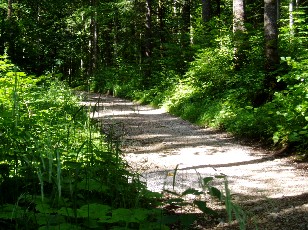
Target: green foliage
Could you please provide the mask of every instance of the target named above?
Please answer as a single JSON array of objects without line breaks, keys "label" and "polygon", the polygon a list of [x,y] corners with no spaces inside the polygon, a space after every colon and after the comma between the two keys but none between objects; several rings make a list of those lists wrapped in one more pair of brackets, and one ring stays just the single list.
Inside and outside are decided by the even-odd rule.
[{"label": "green foliage", "polygon": [[282,59],[281,69],[277,71],[277,79],[274,83],[276,90],[270,92],[263,88],[265,76],[260,57],[260,50],[256,49],[248,57],[249,63],[245,64],[241,70],[234,71],[232,61],[232,49],[225,46],[220,49],[212,49],[208,48],[199,53],[195,60],[190,64],[190,68],[184,76],[179,76],[172,72],[161,72],[164,77],[156,78],[161,81],[150,89],[145,91],[139,90],[133,94],[133,98],[138,99],[144,102],[167,107],[169,111],[183,118],[201,125],[206,125],[224,129],[237,135],[243,136],[264,141],[277,146],[286,145],[296,146],[299,151],[305,152],[307,148],[307,76],[307,60],[303,54],[300,59],[288,57]]},{"label": "green foliage", "polygon": [[[198,216],[194,214],[181,216],[183,215],[176,216],[171,214],[178,209],[181,210],[187,207],[194,207],[199,209],[204,215],[204,217],[211,216],[218,217],[218,212],[211,208],[207,205],[213,202],[217,202],[225,205],[227,217],[230,224],[234,217],[238,221],[240,229],[246,229],[246,213],[237,205],[232,201],[231,193],[228,186],[228,181],[226,175],[216,175],[218,176],[211,177],[199,178],[199,181],[201,189],[189,188],[184,191],[180,193],[173,191],[166,190],[165,193],[168,194],[168,198],[163,202],[164,208],[170,212],[163,217],[163,223],[175,223],[179,222],[187,228],[195,221],[198,219]],[[216,184],[219,180],[219,183],[224,185],[224,189],[219,189],[213,185],[214,181]],[[176,167],[174,174],[173,183],[175,183],[175,180],[177,168]]]},{"label": "green foliage", "polygon": [[135,66],[121,64],[120,66],[116,67],[107,67],[102,69],[95,74],[94,80],[91,86],[91,89],[97,92],[107,92],[115,96],[125,97],[129,97],[131,98],[134,94],[134,90],[141,88],[141,80],[139,72]]},{"label": "green foliage", "polygon": [[[1,78],[0,103],[1,107],[0,120],[0,167],[0,188],[1,192],[0,207],[0,218],[7,224],[9,229],[27,225],[32,229],[68,228],[72,229],[87,228],[100,228],[105,225],[124,226],[133,224],[146,225],[148,216],[153,216],[152,210],[148,210],[157,198],[157,194],[148,193],[143,183],[139,181],[138,176],[127,171],[127,164],[121,159],[121,153],[116,145],[108,143],[97,127],[91,123],[85,109],[78,104],[78,99],[64,84],[60,82],[52,75],[34,79],[21,72],[16,71],[17,67],[11,64],[6,58],[2,58],[1,65]],[[130,212],[125,216],[121,216],[125,212]]]}]

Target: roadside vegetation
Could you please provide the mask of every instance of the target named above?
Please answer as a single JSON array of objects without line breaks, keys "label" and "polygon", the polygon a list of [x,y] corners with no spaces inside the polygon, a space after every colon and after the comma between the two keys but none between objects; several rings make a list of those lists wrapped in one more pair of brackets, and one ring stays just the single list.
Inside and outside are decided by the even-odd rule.
[{"label": "roadside vegetation", "polygon": [[[277,84],[278,89],[272,90],[264,88],[265,74],[258,58],[262,54],[257,51],[249,55],[252,64],[248,64],[239,71],[234,70],[232,62],[233,58],[232,48],[226,46],[218,49],[212,48],[201,50],[197,53],[195,58],[189,65],[188,71],[181,76],[172,70],[165,70],[153,73],[155,79],[160,79],[151,89],[141,90],[141,82],[137,83],[135,79],[130,78],[120,71],[115,75],[108,75],[109,72],[101,72],[107,82],[105,92],[110,91],[117,96],[130,98],[143,103],[149,103],[155,106],[164,106],[172,113],[197,124],[222,129],[239,136],[251,139],[257,142],[261,141],[265,144],[276,149],[285,148],[303,158],[307,158],[308,138],[308,89],[307,68],[308,58],[305,52],[300,58],[282,57],[282,67],[276,72],[280,73],[273,84]],[[129,74],[134,76],[139,75],[137,71]],[[118,79],[116,83],[113,79]]]},{"label": "roadside vegetation", "polygon": [[[84,90],[110,94],[157,106],[164,106],[172,113],[197,124],[221,129],[256,142],[261,142],[277,149],[285,149],[302,160],[308,160],[308,41],[308,1],[272,0],[245,1],[241,0],[200,1],[178,0],[132,0],[86,1],[77,0],[31,1],[2,0],[0,4],[0,54],[4,55],[0,62],[0,225],[8,229],[69,229],[80,228],[115,229],[166,229],[181,220],[164,215],[163,205],[186,205],[185,196],[191,193],[199,199],[199,193],[207,194],[225,203],[229,220],[232,214],[242,224],[242,212],[231,203],[226,180],[224,192],[218,191],[207,184],[219,178],[200,179],[205,183],[205,191],[189,190],[182,194],[172,193],[175,198],[166,202],[160,194],[149,192],[137,174],[130,173],[128,164],[122,160],[120,147],[116,141],[105,137],[98,126],[89,117],[89,108],[79,106],[79,99],[71,90]],[[204,214],[211,215],[215,213],[198,201],[187,204],[197,206]],[[191,219],[183,225],[188,227]]]},{"label": "roadside vegetation", "polygon": [[[0,216],[1,228],[10,229],[149,229],[169,229],[175,225],[187,230],[197,219],[204,221],[206,216],[218,216],[218,212],[208,207],[206,202],[217,202],[226,207],[226,211],[221,216],[230,216],[226,220],[232,221],[234,213],[240,221],[241,226],[245,225],[245,216],[241,209],[232,203],[226,177],[222,175],[216,177],[200,178],[201,187],[199,190],[192,188],[180,193],[173,191],[164,191],[168,198],[162,193],[147,191],[145,182],[141,182],[139,174],[130,172],[128,163],[123,160],[119,144],[116,139],[108,138],[101,133],[101,126],[97,126],[95,121],[90,120],[89,113],[92,108],[88,108],[79,104],[80,99],[62,82],[58,80],[59,76],[51,74],[39,77],[30,76],[22,72],[5,57],[1,57],[0,64],[0,158]],[[199,213],[173,213],[174,207],[183,208],[190,206],[198,209]],[[224,192],[211,185],[214,180],[220,180],[225,186]],[[186,199],[189,194],[195,198]]]}]

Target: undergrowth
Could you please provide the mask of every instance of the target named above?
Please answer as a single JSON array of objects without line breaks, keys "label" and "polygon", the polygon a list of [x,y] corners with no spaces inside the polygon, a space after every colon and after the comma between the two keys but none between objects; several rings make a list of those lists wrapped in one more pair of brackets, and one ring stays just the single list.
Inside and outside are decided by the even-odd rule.
[{"label": "undergrowth", "polygon": [[[166,107],[170,112],[185,119],[203,126],[209,126],[225,130],[236,135],[262,142],[277,149],[288,145],[290,150],[302,156],[307,156],[308,141],[308,109],[307,56],[303,55],[299,58],[281,57],[281,68],[275,73],[276,81],[272,83],[272,88],[268,89],[264,86],[265,74],[260,60],[261,51],[252,52],[248,57],[249,61],[239,70],[235,70],[232,63],[233,57],[233,50],[229,48],[208,48],[200,51],[183,76],[172,70],[164,70],[153,73],[153,79],[160,79],[149,89],[142,89],[142,85],[134,80],[133,84],[119,74],[115,78],[120,79],[116,85],[117,90],[114,94],[120,96],[128,97],[143,103]],[[104,79],[109,79],[107,74]]]},{"label": "undergrowth", "polygon": [[[147,229],[169,229],[176,225],[183,229],[191,229],[192,225],[200,216],[192,212],[187,219],[184,214],[176,217],[166,207],[177,205],[186,206],[195,206],[204,214],[200,217],[217,215],[217,211],[210,209],[201,194],[209,194],[211,198],[206,199],[215,199],[225,204],[231,222],[233,214],[238,219],[242,230],[245,224],[242,220],[243,215],[231,201],[230,192],[225,179],[225,193],[208,184],[216,178],[200,178],[202,185],[200,190],[191,188],[180,194],[174,191],[164,191],[172,194],[175,199],[165,199],[163,194],[149,191],[141,180],[139,175],[128,171],[129,165],[122,158],[118,140],[102,135],[101,125],[91,121],[89,114],[92,109],[79,105],[79,99],[64,83],[59,81],[57,76],[52,74],[39,77],[29,76],[22,72],[5,57],[1,57],[0,64],[0,169],[0,219],[1,229]],[[193,201],[189,202],[182,198],[190,194],[196,196]],[[98,101],[95,106],[100,106]]]},{"label": "undergrowth", "polygon": [[123,226],[136,222],[140,224],[147,220],[155,210],[147,210],[153,206],[151,202],[154,196],[147,197],[147,192],[143,183],[139,181],[138,176],[127,171],[127,164],[122,159],[120,149],[112,147],[90,120],[86,108],[79,106],[77,97],[62,83],[58,81],[56,76],[51,75],[35,78],[18,71],[17,67],[10,63],[6,58],[1,58],[0,119],[0,189],[1,193],[0,208],[1,227],[8,229],[65,229],[104,228],[108,229],[114,226]]}]

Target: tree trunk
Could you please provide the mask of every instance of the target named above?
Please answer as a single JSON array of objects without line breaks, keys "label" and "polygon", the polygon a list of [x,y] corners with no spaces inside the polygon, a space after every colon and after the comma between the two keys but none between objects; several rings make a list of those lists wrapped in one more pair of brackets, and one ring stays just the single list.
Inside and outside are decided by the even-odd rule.
[{"label": "tree trunk", "polygon": [[216,0],[216,15],[219,16],[220,16],[221,10],[220,6],[221,2],[221,0]]},{"label": "tree trunk", "polygon": [[238,70],[240,69],[242,65],[245,60],[245,47],[243,46],[247,45],[246,33],[245,24],[244,26],[245,18],[245,11],[244,0],[233,0],[233,25],[234,45],[234,61],[235,69]]},{"label": "tree trunk", "polygon": [[9,20],[12,16],[12,4],[13,0],[8,0],[8,6],[7,17]]},{"label": "tree trunk", "polygon": [[188,47],[190,42],[192,42],[192,38],[190,33],[191,21],[190,19],[191,15],[191,11],[190,0],[184,0],[184,4],[182,10],[182,18],[183,22],[182,33],[182,46],[184,47]]},{"label": "tree trunk", "polygon": [[211,0],[202,0],[202,18],[204,22],[208,22],[210,20],[211,16]]},{"label": "tree trunk", "polygon": [[[160,48],[161,52],[163,50],[163,46],[166,41],[165,34],[165,21],[164,23],[165,17],[165,8],[164,3],[160,0],[159,1],[158,8],[158,12],[159,28],[159,32],[160,44]],[[161,53],[161,57],[163,57],[163,53]]]},{"label": "tree trunk", "polygon": [[293,37],[294,35],[294,20],[293,16],[294,8],[294,4],[293,0],[289,0],[289,22],[290,36]]},{"label": "tree trunk", "polygon": [[278,25],[277,21],[278,17],[277,12],[278,12],[277,7],[277,0],[265,0],[264,3],[264,27],[265,49],[265,68],[266,72],[272,72],[276,70],[279,64],[278,45]]},{"label": "tree trunk", "polygon": [[98,60],[98,35],[97,16],[97,1],[99,0],[90,0],[90,4],[92,8],[91,18],[90,23],[90,60],[89,73],[90,75],[94,73],[97,68]]},{"label": "tree trunk", "polygon": [[151,0],[146,0],[146,4],[145,6],[146,10],[145,21],[145,35],[144,54],[144,66],[143,64],[144,72],[143,70],[144,74],[143,84],[145,88],[148,88],[150,85],[151,77],[151,73],[152,73],[151,69],[152,47],[152,24],[151,17],[152,11]]}]

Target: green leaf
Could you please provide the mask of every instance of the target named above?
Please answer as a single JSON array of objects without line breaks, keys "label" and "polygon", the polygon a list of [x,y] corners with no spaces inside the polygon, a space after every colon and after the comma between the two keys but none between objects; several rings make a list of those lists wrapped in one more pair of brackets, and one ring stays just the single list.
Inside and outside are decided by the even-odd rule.
[{"label": "green leaf", "polygon": [[215,197],[219,199],[220,201],[222,198],[222,194],[220,190],[214,187],[210,187],[209,189],[209,193],[210,195]]},{"label": "green leaf", "polygon": [[79,183],[78,182],[77,188],[86,190],[91,191],[104,192],[108,190],[108,187],[97,181],[93,179],[90,179],[88,180],[85,179],[83,180]]},{"label": "green leaf", "polygon": [[140,208],[136,208],[138,209],[133,209],[131,210],[132,212],[131,222],[139,222],[137,223],[144,222],[148,217],[149,213],[151,213],[151,210],[144,209]]},{"label": "green leaf", "polygon": [[201,201],[195,200],[194,202],[201,211],[206,214],[216,216],[218,215],[217,212],[216,212],[212,209],[207,207],[206,203],[205,201]]},{"label": "green leaf", "polygon": [[203,178],[203,184],[206,185],[210,182],[213,181],[214,178],[212,177],[207,177]]},{"label": "green leaf", "polygon": [[9,219],[20,218],[23,214],[24,211],[23,211],[21,207],[14,205],[9,204],[1,206],[0,207],[0,219]]},{"label": "green leaf", "polygon": [[280,139],[280,133],[279,132],[275,132],[272,138],[274,143],[274,144],[278,143],[278,142]]},{"label": "green leaf", "polygon": [[77,216],[86,218],[89,217],[92,219],[100,219],[100,218],[104,219],[108,214],[111,210],[110,206],[106,205],[93,203],[94,204],[85,205],[81,207],[81,208],[77,210]]},{"label": "green leaf", "polygon": [[126,222],[130,222],[130,221],[132,214],[131,210],[123,208],[118,208],[120,209],[116,209],[112,211],[112,215],[110,219],[107,221],[105,221],[109,223]]},{"label": "green leaf", "polygon": [[64,223],[66,223],[66,218],[65,216],[55,215],[54,214],[48,215],[40,213],[36,213],[38,214],[35,214],[35,217],[37,224],[41,225],[39,226],[48,225],[58,225]]},{"label": "green leaf", "polygon": [[202,192],[192,188],[189,188],[183,192],[182,195],[183,196],[190,194],[193,195],[200,195],[204,193]]},{"label": "green leaf", "polygon": [[35,208],[37,208],[35,209],[41,213],[48,214],[53,213],[56,211],[52,209],[49,204],[45,203],[40,203],[42,204],[37,204]]},{"label": "green leaf", "polygon": [[180,215],[180,220],[181,224],[185,227],[185,229],[194,223],[194,222],[197,218],[197,215],[193,213],[187,213],[189,214],[184,214]]},{"label": "green leaf", "polygon": [[179,216],[175,215],[164,215],[160,217],[158,221],[162,224],[164,224],[168,225],[173,224],[179,221]]},{"label": "green leaf", "polygon": [[75,213],[73,209],[71,208],[62,207],[57,213],[62,215],[65,216],[71,217],[75,217]]}]

